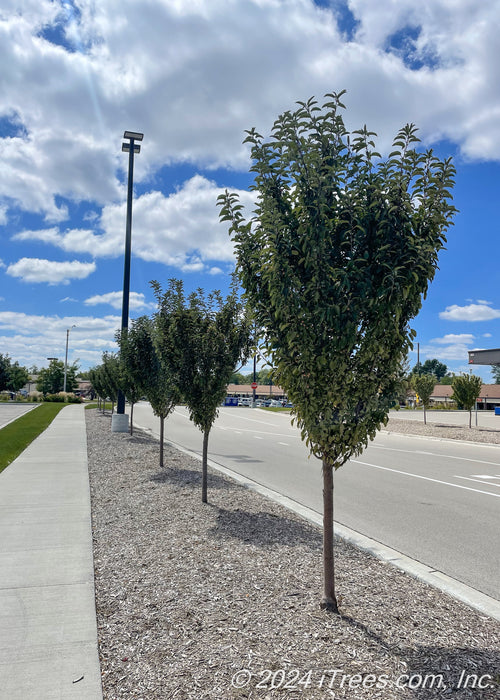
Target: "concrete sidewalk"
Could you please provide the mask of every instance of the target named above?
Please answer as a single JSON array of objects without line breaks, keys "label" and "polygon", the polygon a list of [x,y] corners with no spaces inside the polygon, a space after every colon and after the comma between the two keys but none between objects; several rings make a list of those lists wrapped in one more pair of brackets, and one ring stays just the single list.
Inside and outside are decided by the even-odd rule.
[{"label": "concrete sidewalk", "polygon": [[61,411],[50,426],[10,465],[0,475],[0,697],[12,700],[102,700],[101,677],[98,656],[89,486],[84,408],[80,405],[69,405]]}]

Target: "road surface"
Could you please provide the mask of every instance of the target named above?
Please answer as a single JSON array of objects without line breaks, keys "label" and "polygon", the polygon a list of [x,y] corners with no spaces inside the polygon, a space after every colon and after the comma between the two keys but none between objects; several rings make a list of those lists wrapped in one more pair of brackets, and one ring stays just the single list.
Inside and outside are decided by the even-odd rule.
[{"label": "road surface", "polygon": [[[381,432],[360,457],[344,465],[335,475],[335,520],[344,525],[458,580],[500,601],[500,447],[430,439]],[[241,474],[318,512],[322,512],[321,463],[309,455],[288,415],[241,407],[222,408],[210,435],[209,456],[211,460]],[[178,407],[165,423],[165,439],[201,454],[202,435],[192,424],[184,407]],[[134,407],[134,424],[150,429],[155,435],[159,435],[159,420],[153,416],[149,403],[141,402]]]}]

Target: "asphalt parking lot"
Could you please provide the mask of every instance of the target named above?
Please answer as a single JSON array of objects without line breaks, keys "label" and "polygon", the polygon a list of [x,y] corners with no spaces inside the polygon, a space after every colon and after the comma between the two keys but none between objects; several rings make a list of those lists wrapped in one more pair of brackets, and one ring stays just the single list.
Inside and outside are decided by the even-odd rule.
[{"label": "asphalt parking lot", "polygon": [[15,420],[29,411],[37,407],[40,404],[33,403],[0,402],[0,429],[11,422]]}]

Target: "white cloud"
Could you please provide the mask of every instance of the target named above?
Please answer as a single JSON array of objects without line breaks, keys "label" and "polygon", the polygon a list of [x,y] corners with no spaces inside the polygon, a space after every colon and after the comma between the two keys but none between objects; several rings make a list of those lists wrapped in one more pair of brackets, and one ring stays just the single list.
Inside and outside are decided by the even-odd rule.
[{"label": "white cloud", "polygon": [[483,336],[481,337],[489,338],[493,337],[491,333],[485,333],[481,335]]},{"label": "white cloud", "polygon": [[[79,2],[79,14],[48,0],[9,3],[0,16],[0,59],[2,67],[2,103],[10,108],[0,112],[19,125],[19,134],[0,140],[0,190],[8,203],[46,215],[48,221],[62,221],[69,213],[57,196],[105,204],[120,199],[124,191],[116,172],[127,167],[119,146],[123,129],[137,129],[145,133],[141,155],[136,162],[136,181],[144,180],[164,164],[185,161],[210,166],[248,167],[248,148],[242,145],[244,130],[252,126],[267,131],[278,113],[293,106],[295,100],[347,87],[348,122],[354,129],[365,123],[380,134],[380,148],[386,148],[399,127],[409,120],[417,123],[425,140],[444,136],[460,143],[468,157],[500,158],[500,68],[497,29],[500,19],[499,2],[432,0],[350,0],[349,8],[359,23],[355,35],[347,42],[338,29],[333,8],[320,7],[311,0],[248,0],[199,0],[195,3],[175,0]],[[426,64],[418,71],[405,64],[404,52],[390,49],[391,36],[409,27],[418,27],[418,36],[410,41],[412,55]],[[62,22],[71,50],[47,41],[39,31]]]},{"label": "white cloud", "polygon": [[420,350],[421,355],[430,359],[436,358],[440,361],[467,361],[468,356],[468,352],[471,348],[465,343],[454,343],[449,345],[441,345],[438,347],[432,345],[422,346]]},{"label": "white cloud", "polygon": [[[80,367],[86,368],[100,363],[103,351],[116,351],[115,334],[121,323],[120,315],[109,315],[99,318],[88,316],[70,316],[60,317],[56,315],[44,316],[6,311],[0,313],[0,345],[5,352],[25,366],[47,366],[46,357],[57,357],[64,360],[67,328],[71,328],[68,359],[70,363],[78,358]],[[11,330],[14,335],[8,335]]]},{"label": "white cloud", "polygon": [[471,344],[474,340],[475,336],[471,334],[447,334],[440,338],[435,338],[430,341],[430,343],[435,343],[441,345],[447,345],[453,343],[467,344]]},{"label": "white cloud", "polygon": [[439,313],[439,317],[444,320],[455,321],[461,321],[474,322],[490,320],[500,318],[500,310],[492,308],[484,303],[473,303],[465,306],[453,305],[446,307],[445,311]]},{"label": "white cloud", "polygon": [[[89,306],[93,306],[101,304],[108,304],[117,309],[122,309],[123,292],[119,291],[99,295],[95,295],[86,299],[84,303]],[[129,292],[129,308],[132,310],[151,310],[155,308],[157,304],[145,301],[144,293]]]},{"label": "white cloud", "polygon": [[22,281],[28,283],[41,283],[45,282],[51,285],[64,284],[69,284],[71,279],[84,279],[94,272],[96,268],[95,263],[85,263],[77,261],[68,261],[60,262],[34,258],[22,258],[17,262],[9,265],[6,271],[10,276],[21,278]]},{"label": "white cloud", "polygon": [[[157,190],[140,196],[134,201],[133,213],[132,251],[134,255],[147,261],[157,261],[176,267],[185,272],[194,272],[210,268],[210,261],[233,263],[233,246],[229,237],[227,224],[219,222],[219,209],[216,205],[217,197],[224,189],[204,177],[197,175],[187,181],[175,192],[167,197]],[[67,252],[88,253],[96,257],[114,257],[123,255],[125,233],[126,207],[125,203],[119,205],[109,205],[103,208],[100,224],[103,233],[80,229],[61,232],[55,227],[38,231],[28,230],[14,235],[12,239],[20,241],[36,240],[57,246]],[[254,195],[246,191],[239,191],[240,202],[246,207],[246,212],[250,217],[254,202]]]},{"label": "white cloud", "polygon": [[467,361],[469,348],[475,341],[475,335],[463,333],[461,334],[447,334],[441,337],[431,339],[428,345],[425,345],[420,348],[421,355],[430,359],[435,358],[442,362],[451,361]]}]

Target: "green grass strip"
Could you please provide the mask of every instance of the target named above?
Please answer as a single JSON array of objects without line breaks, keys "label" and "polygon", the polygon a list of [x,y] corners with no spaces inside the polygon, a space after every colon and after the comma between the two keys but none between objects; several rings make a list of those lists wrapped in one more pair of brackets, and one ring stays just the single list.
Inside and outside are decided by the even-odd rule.
[{"label": "green grass strip", "polygon": [[4,469],[23,452],[26,447],[47,428],[59,412],[59,411],[69,404],[61,403],[43,403],[20,417],[0,430],[0,473]]},{"label": "green grass strip", "polygon": [[[102,408],[102,406],[98,406],[97,402],[92,402],[85,405],[85,409],[91,409]],[[105,410],[112,410],[112,403],[110,402],[106,402],[105,406]],[[115,403],[115,407],[116,409],[116,405]]]},{"label": "green grass strip", "polygon": [[273,412],[290,413],[290,408],[282,407],[260,407],[261,409],[266,411]]}]

